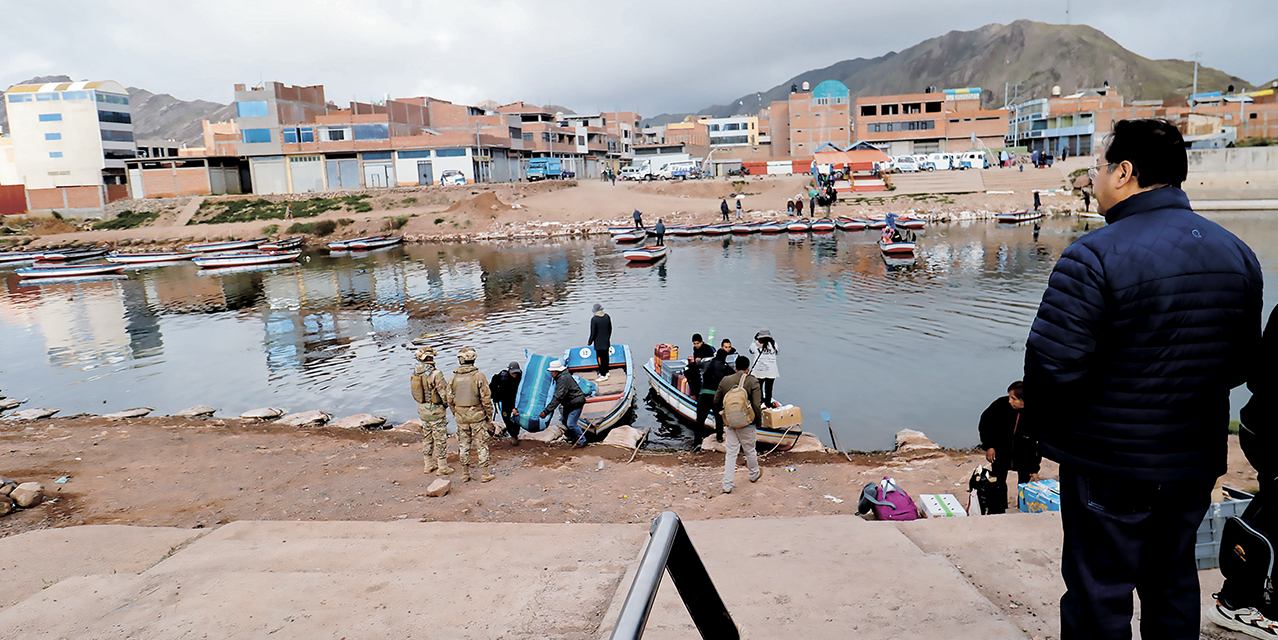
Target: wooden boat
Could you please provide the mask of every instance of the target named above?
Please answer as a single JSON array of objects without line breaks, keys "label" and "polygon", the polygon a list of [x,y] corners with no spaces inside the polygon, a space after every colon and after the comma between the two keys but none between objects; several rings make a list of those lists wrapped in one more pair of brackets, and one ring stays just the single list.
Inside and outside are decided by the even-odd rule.
[{"label": "wooden boat", "polygon": [[729,234],[731,231],[732,225],[728,224],[715,224],[706,226],[702,231],[702,235],[713,236],[720,236]]},{"label": "wooden boat", "polygon": [[304,240],[303,236],[298,236],[278,241],[270,242],[261,245],[257,248],[263,251],[281,251],[293,249],[301,246]]},{"label": "wooden boat", "polygon": [[49,251],[41,253],[36,257],[36,262],[62,262],[93,258],[100,257],[106,255],[108,249],[100,248],[92,248],[89,249]]},{"label": "wooden boat", "polygon": [[998,223],[1012,224],[1016,223],[1027,222],[1040,219],[1044,217],[1043,213],[1030,210],[1023,211],[997,214],[996,219]]},{"label": "wooden boat", "polygon": [[629,231],[613,235],[612,238],[617,244],[626,244],[638,242],[645,239],[647,235],[646,230],[633,229]]},{"label": "wooden boat", "polygon": [[783,231],[783,224],[775,221],[769,221],[760,224],[758,228],[759,232],[765,234],[777,234]]},{"label": "wooden boat", "polygon": [[596,394],[587,397],[587,403],[582,412],[579,425],[586,433],[599,437],[622,421],[634,403],[635,395],[631,352],[627,345],[613,344],[609,352],[609,380],[595,381],[598,364],[593,347],[568,348],[560,357],[542,356],[525,350],[526,360],[515,402],[519,416],[513,419],[525,430],[532,432],[542,431],[551,424],[561,422],[560,409],[543,420],[538,417],[553,395],[555,381],[546,369],[552,360],[560,359],[570,372],[595,384]]},{"label": "wooden boat", "polygon": [[[671,382],[656,372],[654,360],[650,357],[644,366],[644,372],[648,378],[650,386],[664,403],[689,422],[696,422],[696,401],[690,396],[682,392]],[[770,447],[775,446],[783,450],[789,449],[796,443],[802,432],[801,425],[796,425],[786,430],[777,430],[760,427],[756,428],[757,439],[759,443]],[[709,415],[702,427],[713,430],[715,426],[714,417]]]},{"label": "wooden boat", "polygon": [[353,240],[348,244],[348,248],[353,251],[365,251],[393,246],[402,243],[404,236],[395,236],[386,235],[370,238]]},{"label": "wooden boat", "polygon": [[828,232],[832,231],[837,227],[834,221],[828,218],[823,218],[812,222],[810,226],[812,232]]},{"label": "wooden boat", "polygon": [[810,224],[805,220],[796,220],[788,223],[786,226],[787,231],[794,233],[806,233],[810,228]]},{"label": "wooden boat", "polygon": [[682,226],[676,227],[669,231],[672,235],[681,236],[689,236],[700,235],[706,225],[686,225]]},{"label": "wooden boat", "polygon": [[38,266],[19,268],[14,272],[22,278],[69,278],[121,273],[125,269],[124,265],[104,263],[105,264],[79,265]]},{"label": "wooden boat", "polygon": [[260,245],[266,242],[265,237],[251,240],[219,242],[188,245],[183,248],[189,251],[204,253],[208,253],[249,249],[255,249]]},{"label": "wooden boat", "polygon": [[895,223],[898,228],[915,230],[924,228],[926,223],[923,219],[910,217],[900,217],[898,216]]},{"label": "wooden boat", "polygon": [[665,257],[668,252],[668,248],[663,245],[649,245],[625,250],[622,255],[629,261],[634,262],[653,262]]},{"label": "wooden boat", "polygon": [[1098,213],[1088,212],[1078,213],[1078,217],[1083,220],[1095,221],[1096,220],[1105,220],[1104,216]]},{"label": "wooden boat", "polygon": [[902,257],[908,255],[913,255],[916,247],[916,243],[911,241],[890,241],[880,240],[879,245],[883,254],[890,256]]},{"label": "wooden boat", "polygon": [[731,233],[738,235],[745,235],[759,232],[759,225],[755,223],[738,222],[731,226]]},{"label": "wooden boat", "polygon": [[33,251],[15,251],[11,252],[0,252],[0,264],[9,264],[26,262],[35,260],[43,252]]},{"label": "wooden boat", "polygon": [[203,254],[196,252],[169,252],[147,253],[124,253],[112,252],[105,257],[107,261],[120,264],[157,264],[179,262],[190,260]]},{"label": "wooden boat", "polygon": [[867,226],[867,221],[848,217],[840,217],[836,219],[835,224],[839,229],[847,231],[857,231],[864,230]]},{"label": "wooden boat", "polygon": [[331,241],[327,243],[327,248],[332,252],[348,251],[350,249],[349,245],[354,242],[370,240],[381,236],[366,236],[364,237],[360,237],[342,240]]},{"label": "wooden boat", "polygon": [[885,219],[869,219],[867,222],[867,228],[872,229],[881,229],[886,227],[887,223]]},{"label": "wooden boat", "polygon": [[241,252],[196,258],[192,261],[202,268],[238,267],[262,265],[295,261],[301,254],[300,250],[279,252]]}]

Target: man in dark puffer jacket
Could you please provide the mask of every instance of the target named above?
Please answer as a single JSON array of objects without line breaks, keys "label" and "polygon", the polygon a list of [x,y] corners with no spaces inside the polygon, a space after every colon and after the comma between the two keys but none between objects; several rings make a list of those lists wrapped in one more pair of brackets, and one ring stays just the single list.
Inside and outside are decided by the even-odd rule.
[{"label": "man in dark puffer jacket", "polygon": [[1173,125],[1161,120],[1118,121],[1107,141],[1103,160],[1089,171],[1098,205],[1109,224],[1080,238],[1063,253],[1052,274],[1027,343],[1024,385],[1026,403],[1040,428],[1042,454],[1060,463],[1061,515],[1064,532],[1062,574],[1068,590],[1061,600],[1062,638],[1129,638],[1134,588],[1142,602],[1141,637],[1167,639],[1198,638],[1200,613],[1194,552],[1195,532],[1207,509],[1215,479],[1226,470],[1229,391],[1244,382],[1259,343],[1262,277],[1254,252],[1224,228],[1194,213],[1180,185],[1188,173],[1183,138]]}]

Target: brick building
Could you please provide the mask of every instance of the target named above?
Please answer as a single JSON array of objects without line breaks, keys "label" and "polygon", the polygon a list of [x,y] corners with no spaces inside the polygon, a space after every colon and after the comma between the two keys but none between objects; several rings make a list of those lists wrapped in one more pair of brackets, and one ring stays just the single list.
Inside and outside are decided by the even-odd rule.
[{"label": "brick building", "polygon": [[[988,110],[981,106],[981,88],[962,88],[933,92],[857,98],[855,102],[854,117],[856,141],[868,143],[892,156],[944,152],[953,153],[979,148],[1002,148],[1008,127],[1008,111],[1003,109]],[[973,135],[979,143],[973,145]]]}]

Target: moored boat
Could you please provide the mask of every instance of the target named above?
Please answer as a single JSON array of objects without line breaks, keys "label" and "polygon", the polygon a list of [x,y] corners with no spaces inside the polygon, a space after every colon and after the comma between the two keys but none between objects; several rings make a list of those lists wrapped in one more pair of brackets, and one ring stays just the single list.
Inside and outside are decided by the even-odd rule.
[{"label": "moored boat", "polygon": [[996,219],[998,223],[1016,223],[1033,221],[1044,217],[1043,213],[1030,210],[1024,210],[1019,212],[1003,213],[997,214]]},{"label": "moored boat", "polygon": [[348,248],[353,251],[365,251],[392,246],[402,243],[404,236],[395,236],[385,235],[370,238],[366,238],[354,240],[348,243]]},{"label": "moored boat", "polygon": [[713,236],[722,236],[730,233],[732,225],[728,224],[715,224],[706,226],[702,231],[702,235]]},{"label": "moored boat", "polygon": [[265,243],[257,248],[263,251],[281,251],[293,249],[301,246],[304,240],[303,236],[296,236],[287,239]]},{"label": "moored boat", "polygon": [[800,233],[807,232],[811,225],[805,220],[796,220],[788,223],[786,226],[787,231],[794,233]]},{"label": "moored boat", "polygon": [[685,226],[674,227],[669,231],[672,235],[681,236],[689,236],[700,235],[706,225],[683,225]]},{"label": "moored boat", "polygon": [[879,218],[873,218],[868,220],[867,221],[867,228],[872,229],[881,229],[886,227],[887,223],[885,219]]},{"label": "moored boat", "polygon": [[897,257],[903,257],[909,255],[913,255],[916,247],[916,243],[912,241],[890,241],[881,239],[879,242],[880,249],[885,255]]},{"label": "moored boat", "polygon": [[180,262],[190,260],[203,254],[196,252],[168,252],[146,253],[124,253],[112,252],[105,257],[108,262],[120,264],[154,264]]},{"label": "moored boat", "polygon": [[828,218],[823,218],[812,222],[810,227],[813,232],[826,232],[833,231],[836,226],[834,221]]},{"label": "moored boat", "polygon": [[331,241],[326,244],[327,248],[332,252],[348,251],[350,249],[349,245],[354,242],[364,241],[379,237],[380,236],[366,236],[364,237],[360,237],[342,240]]},{"label": "moored boat", "polygon": [[[612,344],[609,353],[609,379],[601,381],[593,377],[599,366],[593,347],[568,348],[560,357],[544,356],[525,351],[526,360],[515,401],[518,416],[513,418],[525,431],[538,432],[561,420],[559,410],[543,419],[537,417],[547,405],[554,391],[555,381],[546,369],[552,360],[560,359],[567,368],[566,374],[580,375],[584,378],[580,383],[587,395],[587,401],[580,417],[579,426],[587,433],[598,437],[621,422],[634,403],[635,393],[631,353],[628,345]],[[588,392],[592,386],[594,393]]]},{"label": "moored boat", "polygon": [[1077,214],[1079,218],[1085,220],[1105,220],[1104,216],[1098,213],[1086,212]]},{"label": "moored boat", "polygon": [[647,245],[649,246],[637,247],[628,249],[623,252],[623,256],[629,261],[634,262],[653,262],[666,256],[668,252],[668,248],[664,245]]},{"label": "moored boat", "polygon": [[48,251],[40,253],[36,258],[36,262],[62,262],[86,259],[100,257],[106,255],[108,249],[102,248],[92,248],[88,249],[66,250]]},{"label": "moored boat", "polygon": [[188,251],[203,253],[209,253],[247,249],[255,249],[260,245],[266,242],[266,238],[259,238],[250,240],[207,243],[187,245],[188,246],[182,247]]},{"label": "moored boat", "polygon": [[904,217],[898,216],[896,219],[896,226],[899,228],[916,230],[924,228],[926,223],[923,219],[911,217]]},{"label": "moored boat", "polygon": [[[656,392],[661,401],[672,409],[683,419],[695,424],[697,412],[695,399],[680,389],[672,380],[658,372],[653,358],[649,358],[642,369],[648,378],[650,387]],[[800,424],[785,429],[777,430],[764,427],[756,427],[757,440],[760,444],[785,450],[794,445],[802,433]],[[707,429],[713,431],[715,427],[714,416],[707,416],[700,433]]]},{"label": "moored boat", "polygon": [[0,264],[8,264],[34,261],[42,253],[37,251],[13,251],[11,252],[0,252]]},{"label": "moored boat", "polygon": [[842,230],[849,231],[855,231],[864,230],[867,226],[867,221],[848,217],[838,217],[835,222],[837,227]]},{"label": "moored boat", "polygon": [[104,264],[78,265],[39,266],[26,267],[15,270],[16,274],[23,278],[68,278],[121,273],[125,269],[124,265],[117,264],[103,263]]},{"label": "moored boat", "polygon": [[775,234],[783,232],[783,224],[775,221],[768,221],[760,224],[758,228],[758,232],[765,234]]},{"label": "moored boat", "polygon": [[646,238],[647,234],[646,230],[639,229],[635,229],[626,232],[615,234],[611,237],[617,244],[625,244],[638,242]]},{"label": "moored boat", "polygon": [[739,222],[731,225],[731,233],[739,235],[745,235],[759,232],[758,224],[754,223]]},{"label": "moored boat", "polygon": [[279,252],[240,252],[222,255],[215,255],[196,258],[192,261],[202,268],[214,268],[252,266],[287,262],[296,260],[301,254],[300,250]]}]

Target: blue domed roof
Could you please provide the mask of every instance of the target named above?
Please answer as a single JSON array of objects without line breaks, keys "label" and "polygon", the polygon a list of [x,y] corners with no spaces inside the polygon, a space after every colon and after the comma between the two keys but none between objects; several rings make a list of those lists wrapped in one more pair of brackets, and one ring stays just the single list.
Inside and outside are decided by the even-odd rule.
[{"label": "blue domed roof", "polygon": [[842,82],[835,80],[827,80],[818,84],[813,90],[813,98],[847,98],[850,92],[847,86]]}]

